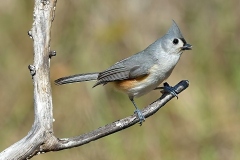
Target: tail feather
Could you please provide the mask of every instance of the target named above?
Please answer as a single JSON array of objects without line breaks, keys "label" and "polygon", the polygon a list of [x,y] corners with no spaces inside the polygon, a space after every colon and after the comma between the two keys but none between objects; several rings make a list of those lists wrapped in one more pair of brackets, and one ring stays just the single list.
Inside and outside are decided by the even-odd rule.
[{"label": "tail feather", "polygon": [[65,77],[60,78],[54,81],[55,83],[55,84],[59,85],[71,83],[81,82],[86,81],[97,80],[98,76],[99,73],[97,71],[96,73],[92,73],[78,74]]}]

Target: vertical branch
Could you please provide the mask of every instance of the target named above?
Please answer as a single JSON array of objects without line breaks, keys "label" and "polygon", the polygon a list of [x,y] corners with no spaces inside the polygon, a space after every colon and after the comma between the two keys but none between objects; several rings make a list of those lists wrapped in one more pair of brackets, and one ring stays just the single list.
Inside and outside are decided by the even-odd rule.
[{"label": "vertical branch", "polygon": [[35,68],[35,74],[33,75],[34,95],[35,120],[34,125],[41,125],[46,129],[52,132],[52,123],[53,119],[52,110],[52,101],[50,81],[50,61],[49,57],[50,47],[50,32],[52,21],[52,15],[51,6],[53,2],[38,0],[35,1],[34,14],[33,12],[34,17],[34,21],[32,30],[32,34],[34,47],[34,61],[33,65]]},{"label": "vertical branch", "polygon": [[29,65],[30,72],[32,76],[34,89],[34,105],[35,119],[32,128],[29,132],[27,136],[22,139],[0,153],[0,159],[8,160],[13,159],[28,159],[35,155],[42,150],[42,145],[47,144],[52,142],[56,139],[53,135],[53,116],[52,112],[53,108],[52,103],[52,98],[50,82],[50,60],[49,56],[50,50],[50,31],[52,22],[54,18],[54,14],[56,2],[56,0],[35,0],[35,3],[33,15],[33,26],[30,32],[28,32],[29,36],[33,39],[34,53],[34,59],[33,65]]}]

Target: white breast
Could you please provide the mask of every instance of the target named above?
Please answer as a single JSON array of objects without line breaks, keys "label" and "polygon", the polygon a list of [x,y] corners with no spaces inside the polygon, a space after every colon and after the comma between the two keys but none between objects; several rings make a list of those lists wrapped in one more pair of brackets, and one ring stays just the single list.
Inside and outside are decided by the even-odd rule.
[{"label": "white breast", "polygon": [[150,72],[149,76],[142,81],[138,82],[134,87],[129,90],[128,91],[128,95],[131,96],[135,97],[139,97],[153,90],[161,84],[164,80],[168,78],[178,61],[180,56],[174,56],[173,59],[165,59],[165,61],[158,64],[156,64],[151,68],[149,72]]}]

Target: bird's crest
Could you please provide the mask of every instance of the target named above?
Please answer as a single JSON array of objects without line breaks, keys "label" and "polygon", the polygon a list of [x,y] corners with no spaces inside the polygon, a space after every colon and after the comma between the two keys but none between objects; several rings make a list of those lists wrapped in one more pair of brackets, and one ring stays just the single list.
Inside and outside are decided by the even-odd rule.
[{"label": "bird's crest", "polygon": [[174,20],[173,21],[172,26],[170,28],[167,33],[168,36],[178,37],[179,38],[183,38],[182,34],[179,28]]}]

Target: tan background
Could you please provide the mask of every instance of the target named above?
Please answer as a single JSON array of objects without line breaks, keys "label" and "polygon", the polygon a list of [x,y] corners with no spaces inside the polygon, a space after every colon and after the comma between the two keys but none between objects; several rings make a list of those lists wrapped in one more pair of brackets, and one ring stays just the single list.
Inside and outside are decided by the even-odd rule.
[{"label": "tan background", "polygon": [[[57,56],[51,60],[51,82],[60,77],[72,74],[104,70],[112,64],[137,52],[142,50],[165,33],[171,25],[173,18],[178,24],[187,42],[193,45],[193,51],[183,53],[180,61],[168,81],[172,86],[183,79],[189,79],[190,87],[179,96],[179,100],[174,99],[144,123],[142,127],[136,126],[86,145],[76,148],[53,153],[49,153],[32,158],[38,160],[42,159],[47,160],[57,159],[62,160],[68,159],[75,160],[125,160],[129,159],[140,160],[150,159],[155,160],[235,160],[240,159],[240,75],[239,71],[240,57],[240,0],[226,0],[181,1],[165,0],[121,0],[117,1],[109,0],[74,0],[62,1],[58,0],[55,19],[52,29],[51,48],[57,51]],[[32,26],[33,1],[8,0],[1,2],[0,9],[0,141],[0,150],[3,150],[26,135],[30,129],[33,122],[33,92],[32,81],[27,66],[32,63],[33,57],[32,40],[27,36],[27,32]],[[75,136],[92,130],[96,128],[129,115],[135,110],[127,96],[114,90],[110,86],[91,88],[94,82],[79,84],[60,86],[56,86],[52,83],[54,111],[54,130],[57,137],[66,137]],[[161,95],[157,91],[153,91],[147,95],[135,100],[140,108],[150,103]]]}]

